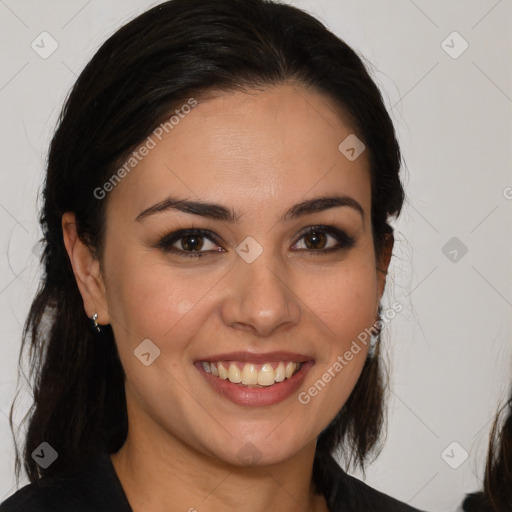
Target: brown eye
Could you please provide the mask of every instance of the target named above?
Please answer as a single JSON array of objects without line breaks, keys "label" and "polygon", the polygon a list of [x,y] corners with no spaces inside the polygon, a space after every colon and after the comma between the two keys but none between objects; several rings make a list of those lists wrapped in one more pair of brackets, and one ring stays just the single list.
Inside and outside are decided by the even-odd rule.
[{"label": "brown eye", "polygon": [[204,238],[200,235],[188,235],[180,238],[181,242],[180,244],[182,249],[186,251],[200,251],[204,244]]},{"label": "brown eye", "polygon": [[[346,234],[345,232],[333,227],[315,226],[308,229],[299,239],[294,248],[300,250],[314,254],[323,254],[353,247],[355,244],[355,238]],[[299,246],[303,243],[303,247]]]},{"label": "brown eye", "polygon": [[324,233],[316,231],[311,231],[304,236],[305,245],[306,245],[308,249],[320,249],[324,248],[324,244],[326,243],[327,237]]},{"label": "brown eye", "polygon": [[215,235],[207,230],[184,229],[169,234],[163,237],[155,246],[165,252],[173,253],[187,257],[198,257],[205,256],[211,253],[224,251],[215,241]]}]

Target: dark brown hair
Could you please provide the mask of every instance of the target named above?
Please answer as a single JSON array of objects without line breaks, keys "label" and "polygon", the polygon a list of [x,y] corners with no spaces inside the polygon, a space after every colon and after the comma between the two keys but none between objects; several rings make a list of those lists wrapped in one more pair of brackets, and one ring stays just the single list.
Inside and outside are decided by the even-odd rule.
[{"label": "dark brown hair", "polygon": [[464,502],[464,510],[483,512],[509,512],[512,508],[512,393],[507,402],[496,415],[490,435],[483,491],[468,496]]},{"label": "dark brown hair", "polygon": [[[405,197],[399,177],[401,157],[393,126],[379,91],[358,54],[310,15],[292,6],[264,0],[172,0],[156,6],[122,27],[102,45],[78,78],[65,103],[49,151],[40,220],[44,236],[43,279],[26,321],[21,353],[29,343],[34,402],[28,418],[28,426],[22,458],[16,449],[16,476],[22,462],[31,482],[43,475],[59,475],[76,468],[85,457],[100,451],[117,452],[127,436],[127,419],[124,389],[124,374],[110,326],[106,326],[101,337],[92,332],[63,242],[61,219],[64,212],[75,212],[79,236],[101,258],[107,198],[100,202],[92,192],[108,180],[127,156],[178,106],[190,97],[199,98],[212,91],[250,90],[290,83],[316,90],[331,100],[334,108],[345,114],[353,129],[366,146],[370,160],[371,182],[371,223],[376,256],[380,257],[386,235],[393,232],[387,220],[399,214]],[[348,462],[363,466],[369,454],[379,443],[384,415],[381,364],[378,350],[367,358],[361,375],[347,403],[318,439],[313,478],[318,489],[324,493],[329,488],[334,449],[341,448]],[[43,471],[30,456],[33,450],[45,440],[60,453],[56,462]]]}]

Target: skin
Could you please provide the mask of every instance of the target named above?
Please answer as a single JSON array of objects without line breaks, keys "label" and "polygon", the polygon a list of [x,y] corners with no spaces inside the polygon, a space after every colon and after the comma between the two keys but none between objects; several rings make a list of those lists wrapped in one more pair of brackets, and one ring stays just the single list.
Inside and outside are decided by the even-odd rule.
[{"label": "skin", "polygon": [[[97,311],[99,324],[111,323],[125,373],[129,430],[127,441],[111,459],[134,511],[196,510],[200,512],[232,510],[261,511],[327,510],[324,498],[314,495],[310,479],[317,437],[345,403],[359,376],[368,350],[365,346],[306,406],[297,401],[297,392],[279,404],[265,407],[238,406],[214,391],[192,363],[202,357],[238,350],[260,352],[285,350],[309,355],[316,361],[298,391],[304,391],[314,384],[363,331],[376,321],[378,305],[385,287],[385,274],[394,244],[391,237],[379,261],[375,258],[371,224],[370,172],[367,152],[350,162],[337,147],[354,130],[337,115],[329,98],[291,83],[260,91],[225,93],[201,101],[107,196],[106,241],[100,263],[77,236],[73,213],[63,215],[64,239],[89,318]],[[218,203],[236,211],[240,217],[237,223],[210,219],[172,209],[136,220],[139,213],[169,196]],[[186,257],[154,247],[164,235],[183,228],[204,228],[216,233],[220,242],[204,239],[202,251],[213,251],[201,258]],[[286,221],[279,220],[287,209],[303,200],[334,194],[350,196],[362,206],[364,219],[355,208],[339,206]],[[332,226],[355,238],[355,246],[324,254],[317,250],[338,245],[331,235],[308,252],[303,230],[316,225]],[[144,338],[152,340],[162,353],[150,366],[144,366],[132,353]],[[250,265],[234,250],[249,235],[263,247],[263,253]],[[254,465],[245,463],[236,455],[248,442],[253,444],[261,459]]]}]

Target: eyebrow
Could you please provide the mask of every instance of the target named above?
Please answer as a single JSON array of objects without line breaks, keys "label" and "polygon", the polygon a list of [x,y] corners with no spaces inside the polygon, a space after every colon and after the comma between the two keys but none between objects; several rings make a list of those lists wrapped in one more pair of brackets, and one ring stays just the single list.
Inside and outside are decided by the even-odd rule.
[{"label": "eyebrow", "polygon": [[[219,204],[185,200],[179,199],[173,197],[169,197],[164,200],[144,210],[136,217],[135,221],[140,221],[152,215],[174,209],[182,212],[196,215],[216,220],[231,222],[237,222],[241,216],[235,211]],[[348,207],[352,208],[358,212],[364,222],[365,214],[363,208],[354,198],[344,195],[333,195],[309,199],[293,206],[286,211],[280,221],[287,221],[299,218],[306,215],[323,211],[337,207]]]}]

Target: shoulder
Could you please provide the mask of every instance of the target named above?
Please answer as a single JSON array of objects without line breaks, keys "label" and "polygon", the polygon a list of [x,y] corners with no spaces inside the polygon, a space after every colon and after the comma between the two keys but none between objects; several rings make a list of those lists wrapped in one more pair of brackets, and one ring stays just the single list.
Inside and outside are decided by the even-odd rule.
[{"label": "shoulder", "polygon": [[108,454],[100,454],[92,457],[78,470],[72,475],[49,479],[44,477],[37,481],[23,487],[0,504],[0,512],[89,512],[93,511],[124,512],[132,512],[113,467]]},{"label": "shoulder", "polygon": [[58,512],[66,510],[70,510],[70,506],[77,510],[83,510],[76,504],[76,493],[70,494],[70,485],[60,484],[56,481],[53,485],[42,485],[38,482],[27,485],[23,487],[0,504],[0,512]]},{"label": "shoulder", "polygon": [[0,504],[0,512],[62,512],[71,510],[81,512],[86,509],[91,510],[89,497],[81,475],[78,475],[74,478],[65,477],[52,479],[43,478],[35,482],[24,486],[15,493]]},{"label": "shoulder", "polygon": [[369,486],[360,480],[345,473],[340,469],[337,487],[334,511],[347,510],[357,512],[421,512],[416,509],[385,494]]}]

